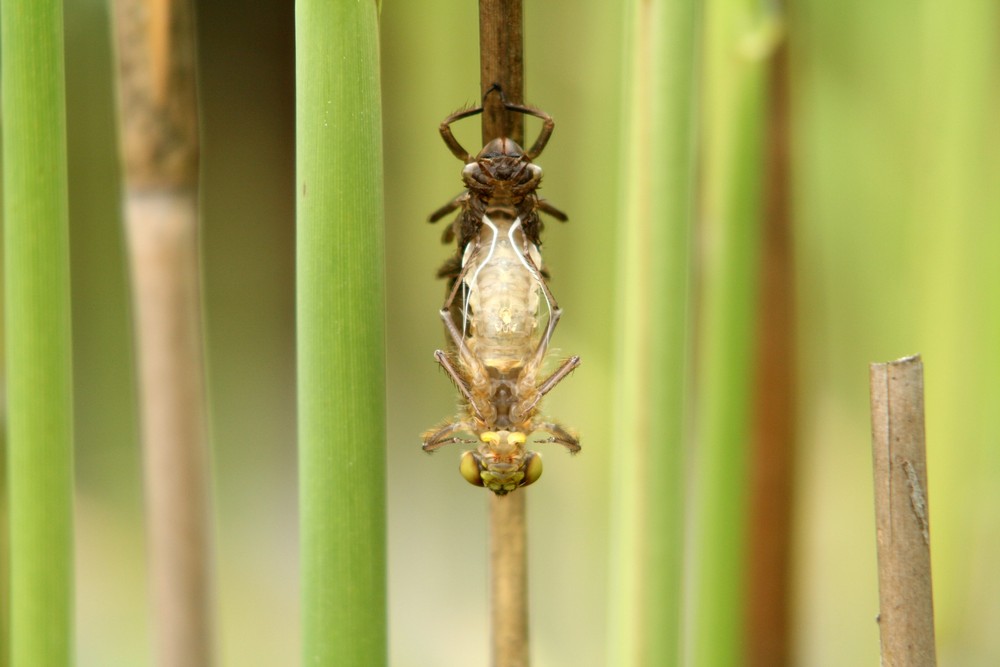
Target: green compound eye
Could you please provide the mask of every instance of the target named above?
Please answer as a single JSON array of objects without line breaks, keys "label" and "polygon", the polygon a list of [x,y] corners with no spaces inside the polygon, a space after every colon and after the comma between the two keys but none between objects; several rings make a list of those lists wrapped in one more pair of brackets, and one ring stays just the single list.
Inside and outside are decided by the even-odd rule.
[{"label": "green compound eye", "polygon": [[469,483],[480,487],[485,486],[480,472],[480,466],[476,457],[472,451],[467,451],[462,454],[459,468],[462,475]]},{"label": "green compound eye", "polygon": [[530,485],[540,478],[543,470],[543,466],[541,454],[533,452],[528,455],[524,471],[524,478],[520,486],[522,487]]}]

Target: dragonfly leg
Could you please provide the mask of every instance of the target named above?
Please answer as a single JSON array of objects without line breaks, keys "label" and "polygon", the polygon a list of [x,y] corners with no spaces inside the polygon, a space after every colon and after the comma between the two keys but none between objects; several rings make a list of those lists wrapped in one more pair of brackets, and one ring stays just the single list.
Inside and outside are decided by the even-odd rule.
[{"label": "dragonfly leg", "polygon": [[451,295],[446,302],[445,306],[438,312],[452,341],[458,349],[461,357],[464,361],[467,355],[472,356],[466,344],[466,340],[463,334],[458,328],[454,320],[451,310],[451,305],[466,272],[464,270],[455,278],[455,283],[451,291]]},{"label": "dragonfly leg", "polygon": [[489,405],[483,406],[473,398],[473,390],[481,391],[489,384],[488,374],[483,364],[470,350],[463,332],[459,330],[452,312],[452,305],[468,271],[469,265],[465,265],[456,277],[455,282],[439,314],[452,341],[456,347],[459,358],[467,373],[465,376],[455,368],[447,354],[440,350],[435,352],[435,357],[456,384],[480,419],[489,421],[492,411]]},{"label": "dragonfly leg", "polygon": [[525,152],[525,156],[530,160],[534,160],[544,149],[549,140],[554,129],[554,120],[550,115],[543,111],[534,107],[512,103],[508,101],[499,85],[496,84],[487,91],[487,95],[493,90],[497,90],[503,105],[507,110],[521,113],[539,118],[543,121],[543,126],[539,136],[531,148]]},{"label": "dragonfly leg", "polygon": [[441,350],[436,350],[434,354],[435,359],[445,371],[463,396],[472,404],[473,403],[472,396],[466,381],[455,367],[446,353]]},{"label": "dragonfly leg", "polygon": [[428,219],[429,222],[433,223],[439,220],[448,214],[458,209],[469,199],[469,195],[468,191],[463,191],[449,202],[431,213]]},{"label": "dragonfly leg", "polygon": [[536,407],[541,400],[543,396],[553,389],[556,385],[580,365],[580,356],[573,356],[566,360],[546,379],[536,387],[534,392],[531,392],[523,405],[518,405],[513,409],[514,413],[520,418],[530,414]]},{"label": "dragonfly leg", "polygon": [[572,356],[564,361],[550,376],[539,385],[537,389],[538,393],[538,400],[552,389],[562,380],[580,365],[580,356]]},{"label": "dragonfly leg", "polygon": [[[450,291],[439,313],[453,342],[459,350],[463,357],[468,351],[465,341],[464,332],[459,331],[451,312],[453,304],[468,272],[470,268],[471,264],[464,264],[460,269],[454,278],[454,282]],[[475,248],[472,253],[476,253]],[[450,266],[446,262],[446,266]]]},{"label": "dragonfly leg", "polygon": [[537,210],[544,212],[562,222],[566,222],[568,220],[568,216],[563,212],[551,204],[547,200],[541,199],[537,199],[536,206]]},{"label": "dragonfly leg", "polygon": [[439,130],[444,141],[452,153],[458,158],[467,164],[475,161],[475,159],[466,149],[465,150],[454,136],[450,128],[451,124],[459,120],[482,113],[484,107],[480,106],[473,108],[460,109],[450,115],[442,121]]},{"label": "dragonfly leg", "polygon": [[531,363],[534,368],[540,368],[557,324],[562,315],[562,311],[547,284],[539,268],[535,264],[527,250],[527,240],[525,235],[523,257],[530,268],[545,298],[550,310],[549,318],[545,333],[540,339]]},{"label": "dragonfly leg", "polygon": [[567,429],[558,423],[544,422],[536,425],[537,430],[548,432],[551,437],[536,441],[542,443],[554,443],[559,444],[567,448],[570,452],[575,454],[581,450],[578,438]]},{"label": "dragonfly leg", "polygon": [[457,433],[470,430],[469,424],[460,421],[458,422],[449,422],[440,427],[427,431],[423,436],[423,443],[422,447],[424,451],[431,452],[445,445],[454,443],[475,444],[476,441],[461,438],[456,436]]}]

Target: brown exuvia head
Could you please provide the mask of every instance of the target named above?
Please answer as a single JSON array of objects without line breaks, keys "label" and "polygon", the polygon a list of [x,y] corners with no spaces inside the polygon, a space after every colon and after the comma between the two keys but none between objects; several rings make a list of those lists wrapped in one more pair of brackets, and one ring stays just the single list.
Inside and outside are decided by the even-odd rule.
[{"label": "brown exuvia head", "polygon": [[477,161],[494,158],[505,157],[521,158],[523,155],[523,150],[514,140],[504,137],[500,137],[492,140],[486,144],[477,156]]},{"label": "brown exuvia head", "polygon": [[480,152],[473,161],[468,163],[464,171],[464,179],[470,186],[474,183],[495,187],[503,183],[511,183],[520,186],[529,183],[536,185],[541,177],[541,169],[532,163],[521,147],[512,139],[501,137],[490,141]]}]

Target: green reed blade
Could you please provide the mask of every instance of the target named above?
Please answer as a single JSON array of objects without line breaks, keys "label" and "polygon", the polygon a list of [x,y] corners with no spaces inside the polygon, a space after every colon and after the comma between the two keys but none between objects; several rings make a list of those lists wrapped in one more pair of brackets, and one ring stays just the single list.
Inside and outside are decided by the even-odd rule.
[{"label": "green reed blade", "polygon": [[702,192],[700,213],[702,226],[701,289],[696,424],[698,439],[695,470],[692,575],[690,655],[695,666],[720,667],[742,664],[745,605],[745,578],[747,551],[748,459],[758,265],[763,176],[763,141],[767,59],[781,33],[777,17],[762,12],[761,4],[744,0],[714,0],[706,5]]},{"label": "green reed blade", "polygon": [[694,1],[630,2],[626,42],[627,69],[625,104],[626,130],[620,229],[621,259],[618,272],[619,316],[616,433],[624,444],[617,448],[612,566],[613,611],[608,665],[672,665],[679,661],[684,505],[684,475],[685,397],[688,382],[691,227],[693,218],[696,39],[698,17]]},{"label": "green reed blade", "polygon": [[342,0],[301,0],[296,4],[297,264],[299,435],[302,588],[303,666],[372,667],[386,664],[385,416],[384,343],[384,237],[378,21],[375,3],[359,3]]},{"label": "green reed blade", "polygon": [[67,174],[62,3],[58,0],[5,0],[0,3],[3,137],[7,387],[10,525],[10,664],[14,667],[53,667],[69,665],[72,659],[73,568],[72,494],[73,480],[70,303]]}]

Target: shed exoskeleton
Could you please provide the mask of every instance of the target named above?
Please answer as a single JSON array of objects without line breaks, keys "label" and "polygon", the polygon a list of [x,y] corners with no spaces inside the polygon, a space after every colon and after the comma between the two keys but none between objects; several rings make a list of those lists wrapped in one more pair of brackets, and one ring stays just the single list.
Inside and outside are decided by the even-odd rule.
[{"label": "shed exoskeleton", "polygon": [[563,222],[567,220],[567,215],[537,195],[542,176],[542,169],[533,162],[545,148],[554,129],[554,120],[544,111],[528,106],[509,103],[498,86],[494,85],[487,92],[485,97],[496,91],[507,110],[537,117],[544,122],[539,136],[530,149],[525,151],[512,139],[504,137],[493,139],[475,157],[462,147],[451,131],[451,125],[460,120],[483,113],[483,106],[458,110],[442,121],[439,129],[445,143],[453,154],[465,164],[462,175],[466,190],[430,215],[429,222],[436,222],[457,209],[459,213],[443,234],[443,241],[448,242],[457,239],[457,254],[446,262],[439,272],[439,276],[454,279],[459,273],[463,254],[468,245],[480,232],[483,217],[491,206],[506,208],[521,220],[522,227],[530,242],[536,246],[541,245],[540,235],[543,228],[538,212],[543,212]]},{"label": "shed exoskeleton", "polygon": [[[549,436],[537,441],[559,443],[575,454],[581,447],[570,429],[538,417],[540,399],[581,363],[577,355],[564,360],[554,372],[540,380],[541,367],[561,311],[545,281],[539,249],[539,211],[545,211],[564,221],[566,216],[536,196],[542,170],[531,162],[543,149],[554,127],[550,116],[529,107],[509,104],[501,97],[507,109],[537,116],[545,122],[539,138],[527,153],[507,137],[493,140],[473,159],[451,134],[450,123],[482,112],[482,107],[453,113],[441,125],[442,136],[453,153],[467,163],[462,176],[469,189],[430,217],[433,222],[454,209],[462,209],[444,239],[459,238],[459,253],[439,273],[452,280],[441,314],[453,352],[435,351],[435,357],[463,395],[463,415],[423,434],[423,449],[430,452],[450,443],[476,444],[476,448],[463,454],[459,470],[469,482],[503,495],[537,480],[542,471],[541,456],[525,446],[532,433],[545,432]],[[539,330],[540,293],[546,303],[548,316],[543,332]],[[476,440],[464,439],[460,434],[473,434]]]}]

